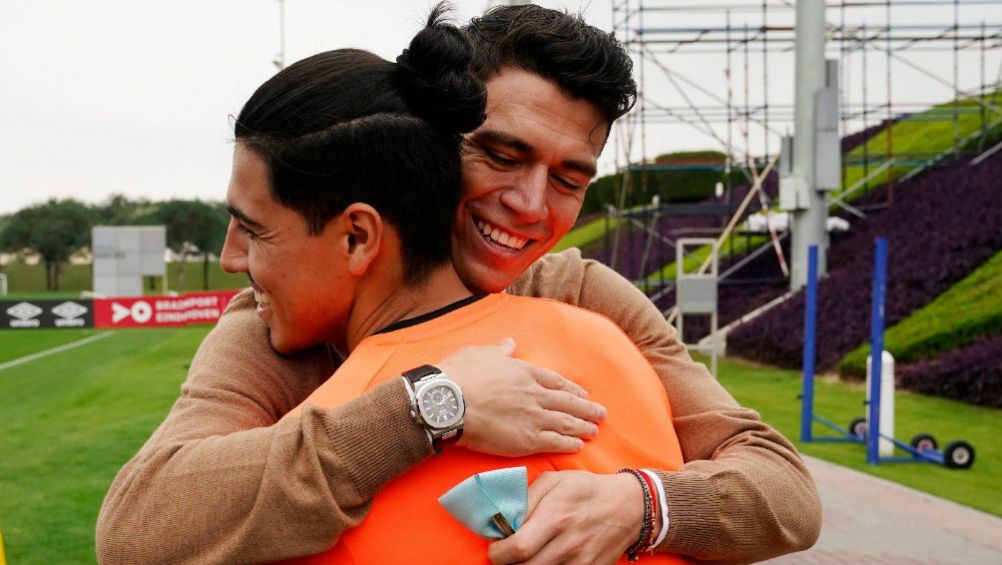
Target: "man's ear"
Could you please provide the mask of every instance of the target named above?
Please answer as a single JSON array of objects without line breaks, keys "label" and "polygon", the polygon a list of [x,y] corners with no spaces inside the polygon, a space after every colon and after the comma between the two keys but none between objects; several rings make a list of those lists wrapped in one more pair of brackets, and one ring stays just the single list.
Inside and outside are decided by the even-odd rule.
[{"label": "man's ear", "polygon": [[384,227],[380,214],[370,205],[363,203],[353,203],[346,208],[341,215],[347,240],[348,262],[349,272],[356,276],[363,275],[378,255],[381,247]]}]

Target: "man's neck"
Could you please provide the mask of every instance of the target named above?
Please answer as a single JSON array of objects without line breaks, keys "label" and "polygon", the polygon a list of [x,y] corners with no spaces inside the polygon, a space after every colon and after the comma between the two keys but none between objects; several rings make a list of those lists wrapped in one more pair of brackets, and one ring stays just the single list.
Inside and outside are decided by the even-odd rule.
[{"label": "man's neck", "polygon": [[447,263],[443,266],[435,269],[423,284],[414,286],[404,283],[378,288],[360,289],[348,323],[346,346],[349,353],[365,338],[392,324],[438,310],[473,294],[462,282],[451,264]]}]

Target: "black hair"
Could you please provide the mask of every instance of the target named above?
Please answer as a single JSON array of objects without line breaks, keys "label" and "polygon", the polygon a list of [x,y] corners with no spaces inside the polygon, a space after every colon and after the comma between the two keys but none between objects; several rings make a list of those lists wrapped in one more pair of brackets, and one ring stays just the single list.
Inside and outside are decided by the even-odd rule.
[{"label": "black hair", "polygon": [[580,16],[528,4],[513,6],[497,6],[481,17],[475,18],[464,28],[474,45],[473,70],[485,82],[500,73],[505,66],[528,71],[553,82],[569,96],[589,101],[601,111],[609,126],[633,107],[637,96],[637,87],[632,75],[632,61],[615,36],[587,24]]},{"label": "black hair", "polygon": [[481,81],[470,72],[472,46],[461,30],[443,21],[447,7],[443,2],[433,9],[425,28],[416,35],[394,64],[364,50],[344,49],[320,53],[289,66],[261,85],[246,103],[235,123],[235,139],[257,153],[268,165],[272,198],[303,216],[310,234],[320,234],[327,222],[355,201],[372,205],[400,234],[406,283],[421,283],[433,268],[450,260],[451,227],[461,190],[460,136],[483,123],[486,93]]}]

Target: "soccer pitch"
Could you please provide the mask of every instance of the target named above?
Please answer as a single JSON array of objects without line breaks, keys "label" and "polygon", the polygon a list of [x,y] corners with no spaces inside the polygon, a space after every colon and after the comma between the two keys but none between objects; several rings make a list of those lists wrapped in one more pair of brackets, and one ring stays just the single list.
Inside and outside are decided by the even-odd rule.
[{"label": "soccer pitch", "polygon": [[[201,326],[186,328],[118,330],[84,345],[0,370],[0,523],[9,563],[18,565],[35,564],[94,563],[94,528],[100,505],[117,470],[134,454],[166,414],[176,397],[196,348],[210,328]],[[26,356],[106,332],[99,330],[0,330],[0,366]]]},{"label": "soccer pitch", "polygon": [[[9,565],[94,563],[94,529],[101,502],[119,468],[137,451],[163,418],[178,395],[190,361],[210,326],[181,328],[121,330],[0,330],[0,524]],[[898,392],[898,432],[905,438],[919,432],[932,432],[943,440],[963,437],[975,445],[979,457],[971,471],[953,471],[934,465],[866,465],[863,445],[819,444],[802,445],[798,443],[800,403],[795,399],[801,388],[799,373],[723,359],[720,364],[721,381],[740,402],[759,411],[764,419],[796,442],[803,452],[1002,516],[1002,444],[997,439],[1002,423],[1002,412],[905,392]],[[859,386],[819,379],[817,409],[840,423],[862,413],[863,389]],[[10,362],[85,339],[92,340],[83,345],[12,366]],[[178,535],[184,535],[184,524],[178,524]]]}]

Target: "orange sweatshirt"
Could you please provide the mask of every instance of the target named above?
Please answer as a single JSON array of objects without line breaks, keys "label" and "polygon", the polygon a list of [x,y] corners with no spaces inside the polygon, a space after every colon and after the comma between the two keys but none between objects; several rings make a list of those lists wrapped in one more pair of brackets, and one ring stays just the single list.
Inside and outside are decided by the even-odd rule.
[{"label": "orange sweatshirt", "polygon": [[[343,533],[331,551],[293,562],[342,564],[487,563],[487,542],[451,517],[436,501],[442,494],[472,474],[498,468],[526,465],[530,482],[544,471],[573,469],[612,474],[624,466],[677,470],[683,465],[681,449],[673,428],[669,400],[655,372],[630,339],[613,323],[597,314],[550,300],[495,294],[419,324],[365,338],[332,377],[289,414],[298,415],[304,406],[326,409],[340,406],[377,385],[423,363],[425,359],[442,357],[464,346],[496,343],[506,337],[514,337],[518,345],[515,357],[557,371],[585,387],[591,398],[607,407],[608,415],[597,436],[576,454],[542,454],[517,459],[476,453],[459,447],[447,447],[442,454],[387,484],[375,497],[367,517],[360,525]],[[660,554],[643,559],[650,563],[687,563],[676,555]]]}]

